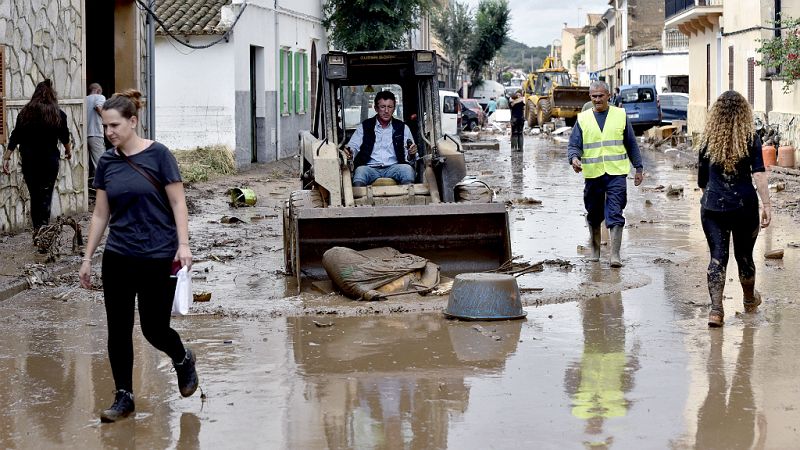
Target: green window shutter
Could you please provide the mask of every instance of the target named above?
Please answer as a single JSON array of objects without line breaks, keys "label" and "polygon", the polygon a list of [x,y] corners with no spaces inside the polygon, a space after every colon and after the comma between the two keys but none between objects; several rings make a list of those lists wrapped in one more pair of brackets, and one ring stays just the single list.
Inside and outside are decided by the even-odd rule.
[{"label": "green window shutter", "polygon": [[303,90],[304,92],[304,103],[303,103],[305,111],[309,111],[310,107],[309,106],[309,84],[310,84],[309,80],[308,59],[308,55],[305,53],[303,53],[303,65],[304,83],[305,85]]},{"label": "green window shutter", "polygon": [[286,112],[290,114],[294,112],[294,103],[292,93],[292,53],[290,50],[286,50]]},{"label": "green window shutter", "polygon": [[285,52],[282,48],[279,52],[279,67],[280,79],[279,83],[280,83],[279,87],[280,93],[280,113],[286,112],[284,106],[285,97],[284,70],[284,52]]},{"label": "green window shutter", "polygon": [[294,57],[294,63],[295,73],[294,82],[295,96],[294,100],[295,104],[295,113],[301,113],[300,97],[301,93],[300,86],[300,81],[302,74],[299,64],[301,56],[300,52],[295,52]]}]

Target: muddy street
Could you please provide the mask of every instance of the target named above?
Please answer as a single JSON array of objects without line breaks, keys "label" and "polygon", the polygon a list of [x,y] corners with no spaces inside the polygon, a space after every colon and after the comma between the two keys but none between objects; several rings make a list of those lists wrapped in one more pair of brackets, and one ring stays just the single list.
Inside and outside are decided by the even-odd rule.
[{"label": "muddy street", "polygon": [[[148,345],[137,326],[134,333],[136,415],[117,424],[101,424],[97,413],[113,401],[113,382],[106,352],[105,313],[100,292],[78,289],[77,270],[0,302],[0,411],[0,448],[239,448],[356,449],[585,448],[794,448],[800,440],[800,390],[794,378],[800,367],[800,314],[795,285],[800,263],[800,238],[793,216],[778,207],[770,227],[760,233],[755,248],[757,284],[765,299],[757,314],[744,316],[735,260],[730,260],[725,291],[725,327],[710,330],[706,325],[708,298],[705,278],[709,255],[699,220],[699,193],[691,158],[675,152],[642,150],[647,177],[639,189],[629,180],[621,269],[610,269],[606,244],[599,263],[586,262],[588,234],[584,221],[583,179],[566,165],[565,143],[526,135],[524,152],[511,152],[508,137],[500,137],[500,150],[469,150],[467,168],[496,189],[499,200],[508,202],[513,254],[529,262],[545,261],[544,271],[519,277],[526,320],[502,322],[457,322],[442,318],[447,296],[400,296],[373,303],[359,303],[322,290],[307,280],[300,287],[283,272],[281,205],[296,184],[293,159],[228,179],[196,184],[188,189],[193,253],[193,288],[212,293],[210,302],[193,304],[189,316],[173,318],[173,325],[197,355],[202,395],[180,398],[169,358]],[[229,208],[226,189],[245,185],[255,190],[259,201],[251,208]],[[777,206],[797,199],[796,189],[771,193]],[[784,259],[764,259],[765,252],[784,248]],[[683,186],[682,195],[667,195],[668,186]]]}]

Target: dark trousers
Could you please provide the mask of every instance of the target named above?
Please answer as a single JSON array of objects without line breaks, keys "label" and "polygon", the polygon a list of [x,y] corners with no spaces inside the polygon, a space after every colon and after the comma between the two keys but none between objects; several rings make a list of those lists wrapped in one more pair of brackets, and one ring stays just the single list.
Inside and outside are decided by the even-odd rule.
[{"label": "dark trousers", "polygon": [[511,123],[511,132],[512,136],[515,135],[521,135],[523,131],[524,127],[524,118],[512,118]]},{"label": "dark trousers", "polygon": [[27,186],[30,196],[30,211],[32,223],[35,231],[40,227],[48,224],[51,212],[52,195],[58,174],[59,164],[59,158],[49,155],[39,158],[33,158],[26,154],[22,155],[22,169],[24,180]]},{"label": "dark trousers", "polygon": [[135,299],[138,295],[139,316],[142,333],[151,345],[170,356],[173,361],[181,362],[185,355],[185,350],[178,333],[170,327],[171,312],[176,280],[170,277],[172,258],[158,259],[149,259],[124,256],[113,252],[106,251],[103,256],[102,273],[108,331],[108,352],[116,388],[132,392],[132,374],[134,357],[132,336],[134,323],[134,311]]},{"label": "dark trousers", "polygon": [[755,267],[753,257],[753,249],[760,229],[758,205],[750,205],[731,211],[712,211],[701,207],[701,222],[710,249],[710,259],[707,274],[709,288],[712,298],[712,307],[716,296],[721,297],[724,288],[727,264],[729,259],[729,249],[732,235],[733,240],[734,254],[738,267],[740,280],[755,279]]},{"label": "dark trousers", "polygon": [[587,222],[592,227],[600,226],[604,219],[607,227],[624,226],[625,220],[622,214],[627,202],[627,192],[626,175],[613,175],[605,174],[599,177],[585,179],[584,202],[587,213]]}]

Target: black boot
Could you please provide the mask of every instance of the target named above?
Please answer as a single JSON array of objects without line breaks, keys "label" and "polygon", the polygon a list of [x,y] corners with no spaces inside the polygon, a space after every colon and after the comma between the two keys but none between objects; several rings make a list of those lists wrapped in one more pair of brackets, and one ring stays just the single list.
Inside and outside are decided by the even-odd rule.
[{"label": "black boot", "polygon": [[195,367],[195,358],[192,351],[186,348],[186,353],[181,363],[172,362],[177,375],[179,388],[180,392],[183,397],[189,397],[195,392],[198,386],[199,382]]},{"label": "black boot", "polygon": [[132,393],[121,389],[116,391],[115,396],[115,400],[111,407],[105,410],[101,414],[101,422],[108,423],[116,422],[116,421],[127,417],[135,411],[135,405]]},{"label": "black boot", "polygon": [[724,320],[723,295],[725,283],[725,268],[716,268],[712,271],[710,267],[707,277],[709,294],[711,303],[709,314],[708,325],[710,327],[722,327]]}]

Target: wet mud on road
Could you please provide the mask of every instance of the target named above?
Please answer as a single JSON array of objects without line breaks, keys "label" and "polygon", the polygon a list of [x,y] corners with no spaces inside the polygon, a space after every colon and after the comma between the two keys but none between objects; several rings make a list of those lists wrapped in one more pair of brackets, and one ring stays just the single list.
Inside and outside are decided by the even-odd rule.
[{"label": "wet mud on road", "polygon": [[[514,203],[510,213],[513,252],[528,261],[563,260],[519,279],[528,319],[509,322],[462,322],[445,320],[440,313],[447,298],[394,299],[365,305],[305,287],[301,295],[281,273],[283,257],[279,206],[294,185],[288,170],[242,177],[258,191],[256,208],[223,209],[225,186],[211,183],[188,190],[197,212],[192,217],[196,262],[194,288],[214,293],[209,304],[194,304],[190,316],[175,318],[172,324],[198,356],[198,369],[205,397],[180,398],[168,358],[150,347],[135,328],[135,417],[111,426],[99,424],[98,413],[113,401],[113,384],[105,350],[105,316],[100,293],[79,290],[67,276],[53,286],[38,287],[0,303],[0,402],[0,447],[167,448],[584,448],[793,448],[800,439],[800,389],[797,384],[800,314],[795,289],[800,250],[788,244],[800,241],[793,218],[778,212],[756,243],[757,287],[765,298],[758,314],[744,316],[734,259],[729,264],[725,293],[726,325],[713,331],[705,326],[708,298],[705,282],[707,249],[699,222],[699,199],[694,172],[657,152],[644,151],[648,177],[641,189],[630,186],[620,271],[609,268],[605,245],[600,263],[583,262],[588,233],[583,222],[582,178],[568,169],[561,144],[529,137],[524,152],[512,154],[506,142],[499,151],[473,151],[468,154],[469,170],[499,189],[499,199],[511,201],[526,197],[543,201],[540,205]],[[669,197],[656,186],[683,185],[684,196]],[[785,248],[783,260],[765,260],[762,254],[774,248]],[[235,215],[248,223],[220,224],[221,215]]]}]

